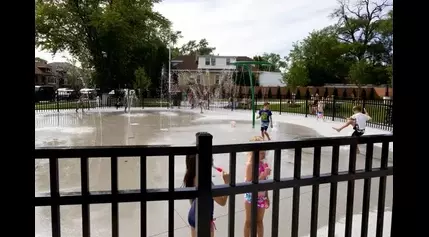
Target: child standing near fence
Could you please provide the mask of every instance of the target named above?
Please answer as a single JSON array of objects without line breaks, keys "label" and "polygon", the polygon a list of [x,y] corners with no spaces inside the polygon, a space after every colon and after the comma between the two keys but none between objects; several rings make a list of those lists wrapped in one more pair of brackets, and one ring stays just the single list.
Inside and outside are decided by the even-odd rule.
[{"label": "child standing near fence", "polygon": [[[263,219],[265,213],[265,209],[269,208],[270,202],[267,191],[263,191],[258,193],[257,200],[257,237],[263,237],[264,231]],[[245,193],[245,216],[244,233],[244,237],[250,237],[251,219],[251,211],[252,193]],[[266,180],[271,173],[271,169],[267,166],[269,165],[265,162],[266,151],[259,151],[259,170],[256,172],[259,172],[259,180]],[[253,156],[253,152],[249,152],[245,170],[245,182],[251,182],[252,178]],[[255,136],[249,141],[264,141],[263,137]]]},{"label": "child standing near fence", "polygon": [[[186,171],[183,182],[185,187],[198,187],[196,172],[196,155],[186,155]],[[191,201],[191,207],[188,213],[188,222],[191,227],[191,236],[196,237],[196,232],[195,228],[196,226],[196,204],[195,199]],[[214,212],[214,202],[222,206],[225,206],[228,198],[228,196],[222,196],[220,197],[214,197],[212,204],[209,208],[210,208],[212,217],[211,224],[211,237],[214,237],[215,224],[214,223],[215,219],[213,218]],[[230,184],[230,175],[222,170],[222,176],[225,184]]]},{"label": "child standing near fence", "polygon": [[324,120],[324,114],[325,100],[323,96],[322,99],[318,102],[317,107],[317,113],[316,115],[317,121],[320,117],[324,122],[325,118]]}]

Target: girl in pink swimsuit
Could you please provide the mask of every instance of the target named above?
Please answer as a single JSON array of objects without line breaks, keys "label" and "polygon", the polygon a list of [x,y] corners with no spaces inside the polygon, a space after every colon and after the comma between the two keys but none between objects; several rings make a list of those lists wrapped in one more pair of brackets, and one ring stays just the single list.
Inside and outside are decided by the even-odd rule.
[{"label": "girl in pink swimsuit", "polygon": [[[269,208],[270,203],[269,198],[266,191],[258,192],[257,203],[258,208],[257,213],[257,237],[263,237],[264,228],[263,224],[263,220],[265,212],[265,209]],[[244,237],[250,237],[251,215],[250,217],[251,209],[251,205],[252,197],[251,193],[245,193],[244,197],[245,199],[245,213],[246,215],[244,227]],[[265,157],[266,153],[265,151],[259,151],[259,180],[263,180],[267,179],[271,172],[271,170],[268,166],[268,164],[264,162]],[[248,182],[252,181],[253,152],[248,152],[248,160],[246,164],[245,177],[245,181]],[[263,141],[263,138],[260,136],[255,136],[249,141]]]}]

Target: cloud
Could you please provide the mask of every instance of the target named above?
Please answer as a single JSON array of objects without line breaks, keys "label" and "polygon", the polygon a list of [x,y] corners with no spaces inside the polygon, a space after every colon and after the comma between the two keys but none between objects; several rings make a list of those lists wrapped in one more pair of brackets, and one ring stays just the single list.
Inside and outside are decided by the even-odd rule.
[{"label": "cloud", "polygon": [[336,0],[325,0],[321,1],[307,0],[272,0],[268,1],[254,0],[165,0],[161,3],[156,5],[155,9],[173,22],[173,29],[182,31],[184,37],[178,44],[184,43],[190,40],[198,40],[205,37],[212,46],[216,47],[216,53],[223,55],[236,55],[251,56],[265,52],[275,52],[286,55],[292,47],[292,43],[302,39],[315,29],[320,29],[334,23],[328,16],[337,5]]},{"label": "cloud", "polygon": [[[260,0],[165,0],[159,4],[154,5],[156,10],[172,21],[174,30],[182,31],[184,38],[179,41],[179,45],[191,40],[207,39],[210,44],[216,48],[215,54],[225,55],[252,56],[266,52],[276,52],[283,56],[288,54],[294,42],[301,40],[314,30],[320,29],[334,23],[328,16],[338,4],[336,0],[269,0],[264,1]],[[58,53],[54,59],[47,53],[35,50],[36,56],[44,58],[49,61],[66,61],[64,57],[71,57],[65,53]]]}]

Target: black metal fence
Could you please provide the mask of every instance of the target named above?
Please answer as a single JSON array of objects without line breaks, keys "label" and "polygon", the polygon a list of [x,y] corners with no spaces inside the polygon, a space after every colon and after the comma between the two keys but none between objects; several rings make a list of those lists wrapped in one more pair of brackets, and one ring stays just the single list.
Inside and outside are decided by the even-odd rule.
[{"label": "black metal fence", "polygon": [[[270,102],[270,110],[283,114],[301,114],[306,117],[315,116],[318,109],[317,103],[324,103],[324,118],[333,121],[344,121],[353,114],[352,108],[356,105],[360,105],[367,110],[372,118],[368,123],[368,126],[385,130],[393,131],[393,100],[377,100],[355,99],[330,97],[316,102],[312,99],[285,99],[281,98],[275,99],[271,99],[255,98],[254,106],[258,109],[261,108],[264,102]],[[162,107],[167,108],[173,105],[182,108],[191,108],[200,109],[200,104],[203,109],[216,110],[249,110],[253,107],[251,101],[248,97],[242,98],[237,98],[233,100],[225,99],[211,99],[199,101],[194,101],[187,98],[181,98],[176,102],[169,103],[168,98],[141,98],[133,97],[128,100],[122,98],[110,97],[103,99],[99,97],[81,101],[75,100],[59,100],[48,102],[39,102],[35,104],[35,111],[47,111],[58,112],[61,110],[74,110],[81,109],[86,110],[107,108],[126,109],[129,107],[137,108],[154,107]]]},{"label": "black metal fence", "polygon": [[[235,194],[251,193],[254,198],[258,191],[273,190],[272,209],[271,237],[284,236],[286,233],[279,233],[279,202],[281,189],[293,188],[292,222],[281,225],[291,225],[291,237],[298,237],[300,205],[300,189],[305,186],[312,186],[310,237],[317,237],[319,198],[319,185],[330,183],[328,237],[335,237],[338,182],[347,181],[347,205],[344,237],[352,237],[354,193],[356,180],[364,179],[361,231],[361,236],[366,237],[368,233],[371,178],[379,177],[378,211],[377,218],[376,237],[383,237],[383,230],[387,176],[393,175],[393,167],[388,164],[389,143],[393,141],[393,135],[373,135],[356,138],[346,137],[311,139],[296,141],[253,143],[212,146],[212,136],[207,133],[197,133],[196,138],[196,146],[180,147],[148,146],[62,148],[36,148],[35,159],[49,159],[50,185],[50,192],[35,198],[35,206],[51,206],[52,236],[61,237],[60,206],[67,205],[82,205],[82,225],[84,237],[90,237],[90,204],[111,203],[112,207],[111,211],[112,237],[119,237],[118,203],[133,202],[140,202],[141,214],[141,236],[147,236],[146,207],[150,201],[168,200],[168,228],[169,236],[174,236],[174,200],[197,198],[197,234],[201,237],[210,237],[210,229],[211,211],[206,207],[211,205],[213,196],[229,195],[228,236],[233,237],[235,224]],[[197,170],[198,188],[174,188],[175,155],[197,154]],[[58,161],[62,158],[75,158],[80,159],[81,183],[81,193],[60,193],[59,188]],[[110,157],[111,169],[111,191],[89,192],[89,160],[96,157]],[[125,157],[140,156],[140,190],[118,190],[118,156]],[[168,156],[168,164],[169,182],[168,189],[146,189],[146,160],[147,156]],[[212,185],[212,155],[229,152],[229,169],[231,177],[230,185]],[[236,183],[236,152],[254,151],[253,182]],[[259,151],[274,150],[273,180],[258,181],[257,171],[259,162]],[[280,171],[283,149],[295,149],[293,178],[280,178]],[[301,158],[303,148],[314,148],[313,174],[309,176],[301,176]],[[331,173],[321,173],[321,160],[329,157],[322,157],[321,152],[322,147],[332,147]],[[339,159],[340,146],[350,146],[348,171],[339,172]],[[366,144],[365,169],[356,170],[357,144]],[[381,167],[373,168],[374,143],[382,143]],[[256,237],[256,215],[257,205],[255,197],[251,204],[251,236]]]}]

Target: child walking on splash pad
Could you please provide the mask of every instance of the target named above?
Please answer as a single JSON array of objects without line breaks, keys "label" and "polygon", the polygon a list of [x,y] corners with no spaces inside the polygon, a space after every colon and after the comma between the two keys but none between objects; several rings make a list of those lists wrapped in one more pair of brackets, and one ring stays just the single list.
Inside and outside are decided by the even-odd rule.
[{"label": "child walking on splash pad", "polygon": [[[337,131],[337,132],[341,132],[345,127],[352,126],[354,131],[351,136],[354,137],[358,137],[362,136],[365,132],[366,125],[367,121],[371,120],[371,118],[365,108],[363,108],[359,105],[353,107],[353,111],[354,113],[347,121],[344,125],[338,128],[333,127],[333,129]],[[359,148],[357,146],[357,154],[361,153],[360,152]]]},{"label": "child walking on splash pad", "polygon": [[265,135],[269,141],[271,139],[267,131],[269,126],[272,128],[273,128],[272,117],[272,113],[269,108],[269,102],[265,102],[264,105],[263,109],[260,110],[258,115],[257,118],[258,120],[260,117],[261,121],[261,135],[263,139],[265,139]]}]

